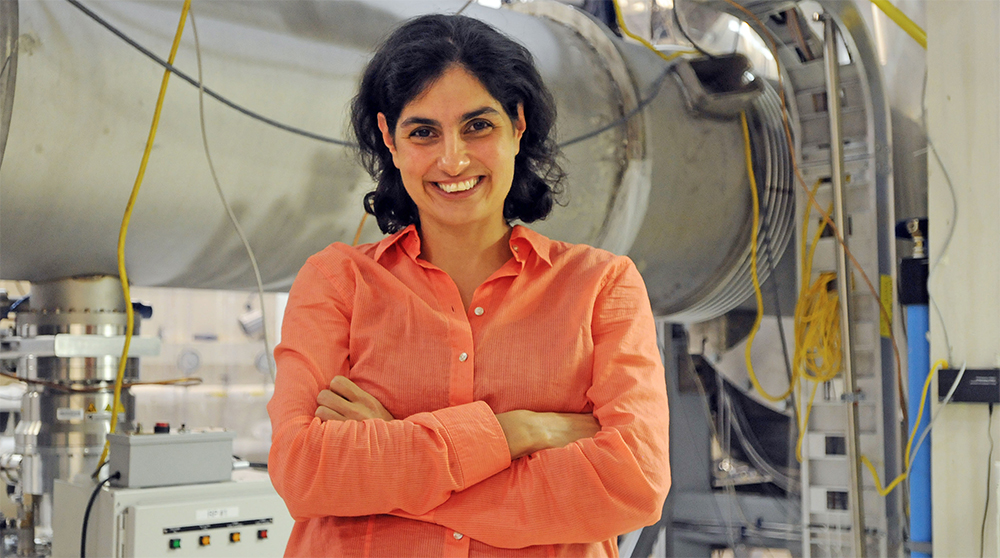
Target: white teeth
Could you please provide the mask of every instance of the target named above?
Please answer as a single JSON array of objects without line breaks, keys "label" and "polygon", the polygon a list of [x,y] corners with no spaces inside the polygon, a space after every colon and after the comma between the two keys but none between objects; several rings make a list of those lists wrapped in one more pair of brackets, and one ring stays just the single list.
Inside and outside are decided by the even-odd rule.
[{"label": "white teeth", "polygon": [[462,182],[446,183],[436,183],[437,186],[446,192],[451,193],[470,190],[478,183],[479,178],[471,178]]}]

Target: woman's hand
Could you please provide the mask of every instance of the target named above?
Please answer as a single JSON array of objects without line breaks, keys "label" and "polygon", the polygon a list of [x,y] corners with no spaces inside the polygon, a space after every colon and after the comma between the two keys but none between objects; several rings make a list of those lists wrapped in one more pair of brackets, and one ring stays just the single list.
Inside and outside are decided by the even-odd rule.
[{"label": "woman's hand", "polygon": [[[600,425],[592,414],[537,412],[525,410],[518,410],[495,415],[505,435],[512,460],[545,449],[563,447],[577,440],[594,436],[600,429]],[[330,389],[321,391],[317,397],[318,407],[314,415],[324,421],[331,420],[341,421],[354,420],[379,419],[390,421],[395,419],[376,398],[366,392],[344,376],[336,376],[331,380]]]},{"label": "woman's hand", "polygon": [[377,399],[363,390],[346,377],[342,376],[335,376],[330,383],[330,389],[321,391],[317,397],[317,402],[319,406],[314,415],[324,421],[330,420],[343,421],[352,420],[381,419],[388,421],[394,420],[393,416],[387,411]]},{"label": "woman's hand", "polygon": [[495,415],[505,435],[512,459],[516,459],[543,449],[563,447],[577,440],[594,436],[601,428],[597,420],[590,414],[538,412],[518,410]]}]

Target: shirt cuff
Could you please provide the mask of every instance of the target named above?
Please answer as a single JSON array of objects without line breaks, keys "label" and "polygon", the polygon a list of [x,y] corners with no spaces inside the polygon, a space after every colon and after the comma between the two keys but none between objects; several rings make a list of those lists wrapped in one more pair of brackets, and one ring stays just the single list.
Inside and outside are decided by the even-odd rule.
[{"label": "shirt cuff", "polygon": [[462,490],[478,483],[509,467],[511,462],[509,449],[501,427],[489,405],[482,401],[437,410],[432,413],[443,426],[450,439],[462,473]]}]

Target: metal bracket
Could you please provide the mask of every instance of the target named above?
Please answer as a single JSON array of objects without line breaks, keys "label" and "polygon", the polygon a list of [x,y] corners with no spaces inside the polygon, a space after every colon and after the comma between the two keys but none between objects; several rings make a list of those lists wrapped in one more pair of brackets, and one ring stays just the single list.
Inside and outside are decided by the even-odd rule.
[{"label": "metal bracket", "polygon": [[[28,338],[12,337],[0,340],[0,359],[17,359],[28,356],[69,358],[74,357],[91,357],[120,356],[124,346],[125,336],[114,336],[55,334]],[[129,357],[157,356],[160,352],[161,341],[158,337],[146,336],[135,336],[130,340]]]},{"label": "metal bracket", "polygon": [[866,400],[865,393],[859,390],[854,392],[846,393],[841,394],[840,398],[842,402],[846,402],[857,403]]}]

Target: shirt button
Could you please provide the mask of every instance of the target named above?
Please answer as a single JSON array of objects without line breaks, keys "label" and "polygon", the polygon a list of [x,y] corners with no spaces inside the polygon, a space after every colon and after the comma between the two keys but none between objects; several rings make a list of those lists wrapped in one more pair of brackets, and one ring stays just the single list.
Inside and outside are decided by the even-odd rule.
[{"label": "shirt button", "polygon": [[468,356],[468,354],[464,352],[460,354],[459,357],[460,362],[464,362],[467,360]]},{"label": "shirt button", "polygon": [[477,316],[482,316],[484,313],[485,312],[483,308],[481,307],[476,307],[474,310],[474,314]]},{"label": "shirt button", "polygon": [[454,531],[453,536],[456,540],[460,540],[464,537],[463,536],[462,534],[458,532],[455,532]]}]

